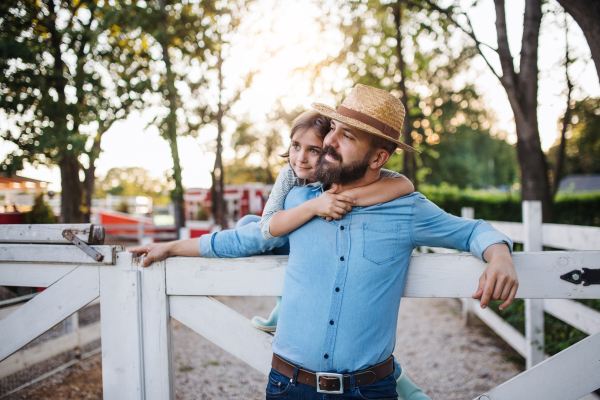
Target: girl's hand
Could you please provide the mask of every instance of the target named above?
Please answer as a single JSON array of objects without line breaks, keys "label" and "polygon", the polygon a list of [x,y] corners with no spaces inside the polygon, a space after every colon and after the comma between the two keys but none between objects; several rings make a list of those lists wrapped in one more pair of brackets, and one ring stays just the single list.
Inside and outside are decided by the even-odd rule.
[{"label": "girl's hand", "polygon": [[338,220],[342,218],[344,214],[352,210],[355,200],[347,196],[336,193],[339,189],[339,185],[334,184],[331,189],[325,192],[317,198],[310,200],[312,203],[312,207],[314,214],[329,221],[333,219]]}]

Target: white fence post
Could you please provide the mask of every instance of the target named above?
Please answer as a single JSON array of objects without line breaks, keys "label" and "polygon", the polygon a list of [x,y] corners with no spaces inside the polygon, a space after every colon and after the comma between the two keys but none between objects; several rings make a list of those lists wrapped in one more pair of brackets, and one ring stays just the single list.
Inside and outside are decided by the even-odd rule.
[{"label": "white fence post", "polygon": [[[477,304],[475,300],[467,297],[461,299],[462,305],[462,317],[464,322],[466,326],[470,326],[474,325],[475,321],[475,315],[473,309]],[[468,219],[474,219],[474,207],[462,207],[461,210],[461,217]]]},{"label": "white fence post", "polygon": [[116,265],[100,269],[101,317],[103,398],[108,399],[124,400],[145,399],[144,378],[141,285],[141,275],[137,265],[132,264],[132,254],[124,252],[117,253]]},{"label": "white fence post", "polygon": [[172,329],[171,327],[169,299],[166,290],[166,261],[156,262],[140,271],[142,280],[141,290],[142,294],[143,338],[145,400],[160,400],[175,399],[173,364],[173,348],[171,338]]},{"label": "white fence post", "polygon": [[[525,310],[526,356],[526,365],[527,369],[531,368],[545,359],[544,348],[544,311],[542,299],[525,299]],[[525,237],[524,244],[524,251],[529,252],[542,252],[542,207],[540,201],[523,201],[522,206],[523,221]]]}]

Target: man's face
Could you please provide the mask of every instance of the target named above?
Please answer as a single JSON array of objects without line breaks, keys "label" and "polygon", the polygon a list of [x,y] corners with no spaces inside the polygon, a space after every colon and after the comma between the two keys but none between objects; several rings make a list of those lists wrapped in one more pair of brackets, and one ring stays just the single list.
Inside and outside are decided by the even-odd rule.
[{"label": "man's face", "polygon": [[317,180],[325,184],[337,183],[343,185],[356,181],[364,177],[368,169],[371,160],[372,152],[370,145],[371,141],[371,135],[367,133],[337,121],[332,121],[331,131],[327,135],[323,143],[324,147],[317,163],[317,168],[314,175]]}]

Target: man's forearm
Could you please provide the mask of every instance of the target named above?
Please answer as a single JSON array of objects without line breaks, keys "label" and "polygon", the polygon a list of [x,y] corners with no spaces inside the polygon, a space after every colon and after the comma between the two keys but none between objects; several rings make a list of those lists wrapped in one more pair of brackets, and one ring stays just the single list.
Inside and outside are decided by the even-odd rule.
[{"label": "man's forearm", "polygon": [[179,240],[168,243],[168,256],[202,257],[199,251],[198,244],[199,238],[192,238],[190,239]]}]

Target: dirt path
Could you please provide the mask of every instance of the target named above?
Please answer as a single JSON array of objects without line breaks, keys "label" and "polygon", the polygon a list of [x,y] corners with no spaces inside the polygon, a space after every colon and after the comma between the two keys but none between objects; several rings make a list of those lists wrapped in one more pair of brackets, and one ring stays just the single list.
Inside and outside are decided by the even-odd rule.
[{"label": "dirt path", "polygon": [[[520,373],[523,367],[507,360],[517,358],[516,353],[486,327],[465,328],[459,316],[460,306],[456,299],[403,299],[400,312],[395,355],[400,361],[408,374],[432,399],[456,400],[471,399]],[[180,400],[205,399],[263,399],[267,378],[181,324],[174,320],[173,328],[176,398]],[[101,363],[99,355],[82,362],[80,366],[56,375],[32,387],[5,399],[101,399]],[[268,315],[275,301],[271,298],[231,297],[217,298],[250,319],[254,315]]]}]

